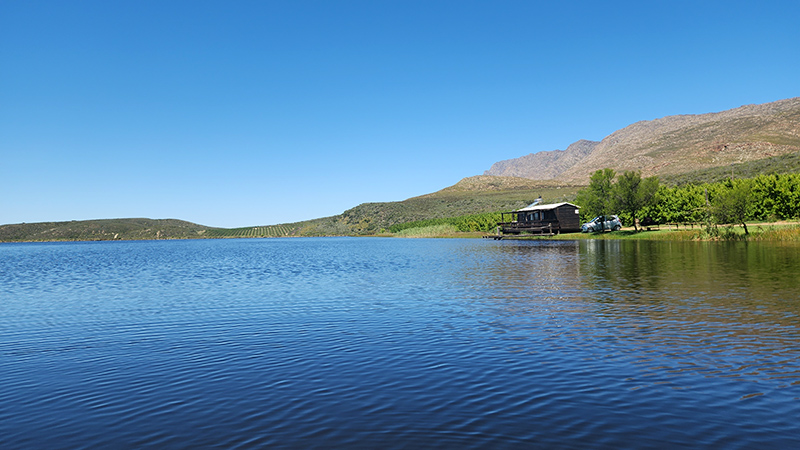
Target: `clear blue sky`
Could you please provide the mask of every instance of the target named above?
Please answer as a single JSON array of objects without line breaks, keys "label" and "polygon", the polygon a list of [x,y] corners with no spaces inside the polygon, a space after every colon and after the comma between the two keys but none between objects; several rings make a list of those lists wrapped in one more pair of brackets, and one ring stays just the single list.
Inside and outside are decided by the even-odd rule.
[{"label": "clear blue sky", "polygon": [[0,3],[0,224],[127,217],[177,218],[213,226],[232,227],[281,223],[334,215],[363,202],[395,201],[439,190],[469,176],[482,174],[494,162],[544,150],[562,149],[578,139],[598,140],[631,123],[676,114],[697,114],[800,96],[800,1],[649,1],[613,2],[377,0],[371,1],[56,1],[6,0]]}]

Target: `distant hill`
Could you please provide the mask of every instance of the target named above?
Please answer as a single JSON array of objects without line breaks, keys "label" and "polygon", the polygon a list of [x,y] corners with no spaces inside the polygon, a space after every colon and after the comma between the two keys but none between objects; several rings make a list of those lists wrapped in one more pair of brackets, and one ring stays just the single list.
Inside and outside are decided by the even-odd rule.
[{"label": "distant hill", "polygon": [[540,180],[558,179],[566,183],[587,183],[590,175],[598,169],[609,167],[618,171],[640,170],[644,176],[671,176],[740,164],[800,152],[800,97],[758,105],[749,105],[718,113],[670,116],[650,121],[637,122],[613,133],[599,142],[578,141],[565,150],[545,151],[495,163],[484,175],[511,175]]},{"label": "distant hill", "polygon": [[137,218],[133,219],[111,219],[80,221],[10,224],[0,226],[0,242],[29,241],[72,241],[178,239],[197,238],[202,237],[213,228],[175,219],[155,219]]}]

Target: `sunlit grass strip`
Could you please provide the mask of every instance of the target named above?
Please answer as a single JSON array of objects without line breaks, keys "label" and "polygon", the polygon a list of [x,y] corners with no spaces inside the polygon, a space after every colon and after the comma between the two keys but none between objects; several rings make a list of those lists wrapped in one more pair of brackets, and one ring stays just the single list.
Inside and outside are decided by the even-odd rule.
[{"label": "sunlit grass strip", "polygon": [[500,213],[495,212],[489,213],[475,214],[453,217],[446,217],[442,218],[421,220],[410,222],[399,223],[389,227],[388,232],[395,233],[411,228],[420,228],[429,226],[446,224],[455,226],[458,231],[466,232],[471,231],[490,231],[495,229],[497,223],[501,221],[502,217]]},{"label": "sunlit grass strip", "polygon": [[711,229],[701,228],[686,230],[668,230],[644,231],[636,232],[632,230],[626,230],[614,232],[596,233],[578,233],[562,234],[549,238],[541,239],[557,239],[561,240],[584,239],[641,240],[676,241],[789,241],[800,242],[800,225],[796,224],[778,225],[770,225],[748,224],[749,234],[745,235],[742,227],[738,225],[719,226]]},{"label": "sunlit grass strip", "polygon": [[419,227],[402,230],[393,235],[397,237],[415,238],[438,237],[457,234],[458,230],[456,226],[449,224],[441,224],[439,225],[434,225],[423,227]]},{"label": "sunlit grass strip", "polygon": [[749,240],[780,241],[791,241],[800,242],[800,225],[757,226],[751,231],[751,236]]}]

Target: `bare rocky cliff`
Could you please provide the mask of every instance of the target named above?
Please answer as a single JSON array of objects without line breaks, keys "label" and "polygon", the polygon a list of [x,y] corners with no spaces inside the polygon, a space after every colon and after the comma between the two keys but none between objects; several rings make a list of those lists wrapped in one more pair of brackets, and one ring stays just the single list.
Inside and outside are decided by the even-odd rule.
[{"label": "bare rocky cliff", "polygon": [[584,140],[580,140],[568,146],[566,150],[556,150],[533,153],[518,158],[495,162],[490,169],[484,172],[484,175],[527,178],[540,180],[557,179],[566,171],[572,168],[592,152],[600,142]]},{"label": "bare rocky cliff", "polygon": [[800,152],[800,97],[759,105],[748,105],[722,112],[697,115],[679,115],[635,123],[613,133],[599,142],[579,141],[562,151],[541,152],[496,163],[484,174],[489,175],[515,176],[536,179],[558,179],[565,182],[586,182],[594,171],[608,167],[618,171],[640,170],[644,176],[675,174],[714,167],[718,167],[792,153]]}]

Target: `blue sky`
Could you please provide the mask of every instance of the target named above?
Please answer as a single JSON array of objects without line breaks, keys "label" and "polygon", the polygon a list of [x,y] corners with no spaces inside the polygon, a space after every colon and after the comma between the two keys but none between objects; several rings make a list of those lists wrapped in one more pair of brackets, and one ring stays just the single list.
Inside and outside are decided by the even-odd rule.
[{"label": "blue sky", "polygon": [[0,2],[0,224],[127,217],[177,218],[212,226],[231,227],[284,223],[338,214],[362,202],[396,201],[438,190],[488,169],[494,162],[544,150],[562,149],[578,139],[598,140],[631,123],[676,114],[698,114],[800,96],[800,2],[670,1],[637,2],[441,1],[8,1]]}]

